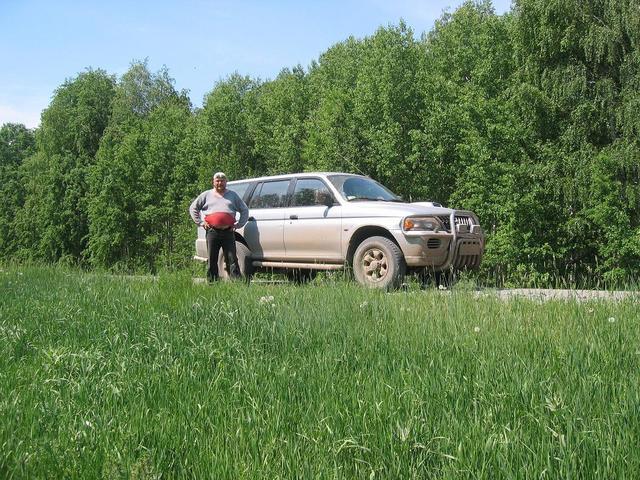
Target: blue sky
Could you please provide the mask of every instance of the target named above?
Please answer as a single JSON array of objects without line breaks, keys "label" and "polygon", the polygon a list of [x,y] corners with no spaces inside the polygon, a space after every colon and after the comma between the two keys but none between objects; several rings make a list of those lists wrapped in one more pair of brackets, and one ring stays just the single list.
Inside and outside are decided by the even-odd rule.
[{"label": "blue sky", "polygon": [[[275,0],[271,1],[243,0],[126,1],[0,0],[0,125],[7,122],[23,123],[32,128],[39,124],[41,111],[49,104],[55,89],[68,79],[89,68],[100,68],[118,76],[125,73],[132,61],[148,58],[150,70],[156,71],[165,64],[179,89],[189,89],[193,105],[201,106],[204,95],[212,89],[216,82],[234,72],[265,80],[275,77],[281,69],[299,64],[306,67],[332,45],[352,35],[359,38],[373,34],[379,26],[397,25],[401,18],[412,28],[417,38],[430,29],[445,10],[454,11],[462,0],[339,0],[311,1]],[[511,0],[492,0],[498,14],[509,11]]]}]

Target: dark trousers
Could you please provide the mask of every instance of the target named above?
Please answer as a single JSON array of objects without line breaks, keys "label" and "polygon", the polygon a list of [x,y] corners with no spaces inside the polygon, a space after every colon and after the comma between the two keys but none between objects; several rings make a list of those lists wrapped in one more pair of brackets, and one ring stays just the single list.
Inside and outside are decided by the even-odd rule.
[{"label": "dark trousers", "polygon": [[220,248],[222,247],[225,266],[230,278],[236,278],[240,276],[236,251],[235,238],[233,231],[229,229],[225,230],[211,228],[206,231],[206,238],[208,254],[208,264],[207,277],[210,282],[219,279],[218,260]]}]

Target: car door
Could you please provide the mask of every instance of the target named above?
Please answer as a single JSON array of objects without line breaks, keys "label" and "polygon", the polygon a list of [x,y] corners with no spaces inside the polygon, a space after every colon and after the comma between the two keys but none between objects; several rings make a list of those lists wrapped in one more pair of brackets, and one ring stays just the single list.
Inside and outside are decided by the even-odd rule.
[{"label": "car door", "polygon": [[280,260],[285,257],[284,236],[284,219],[287,196],[291,179],[282,180],[266,181],[257,185],[248,203],[250,213],[249,220],[245,226],[242,233],[255,259]]},{"label": "car door", "polygon": [[341,207],[335,200],[330,190],[321,178],[297,178],[290,201],[290,205],[286,210],[284,218],[284,243],[287,260],[295,261],[341,263],[343,258],[341,238],[342,228]]}]

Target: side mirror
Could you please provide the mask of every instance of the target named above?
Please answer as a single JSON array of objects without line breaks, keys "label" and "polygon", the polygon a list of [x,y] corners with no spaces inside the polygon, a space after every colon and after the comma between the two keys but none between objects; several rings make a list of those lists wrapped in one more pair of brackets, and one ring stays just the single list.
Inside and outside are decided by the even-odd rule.
[{"label": "side mirror", "polygon": [[328,192],[322,191],[318,191],[320,192],[316,192],[316,204],[325,206],[330,207],[334,205],[334,201],[332,195]]}]

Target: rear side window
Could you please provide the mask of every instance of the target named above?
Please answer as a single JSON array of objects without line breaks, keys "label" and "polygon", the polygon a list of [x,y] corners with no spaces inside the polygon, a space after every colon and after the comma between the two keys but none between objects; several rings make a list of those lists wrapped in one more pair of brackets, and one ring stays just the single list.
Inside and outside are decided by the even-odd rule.
[{"label": "rear side window", "polygon": [[228,184],[228,189],[233,191],[237,193],[240,198],[244,198],[244,196],[247,190],[251,184],[250,182],[245,182],[247,183],[240,183],[229,185]]},{"label": "rear side window", "polygon": [[249,208],[279,208],[285,206],[290,180],[286,180],[284,181],[276,181],[263,183],[257,187],[249,203]]},{"label": "rear side window", "polygon": [[312,206],[323,205],[326,201],[326,197],[331,198],[331,193],[325,184],[320,179],[299,179],[296,183],[293,195],[292,206]]}]

